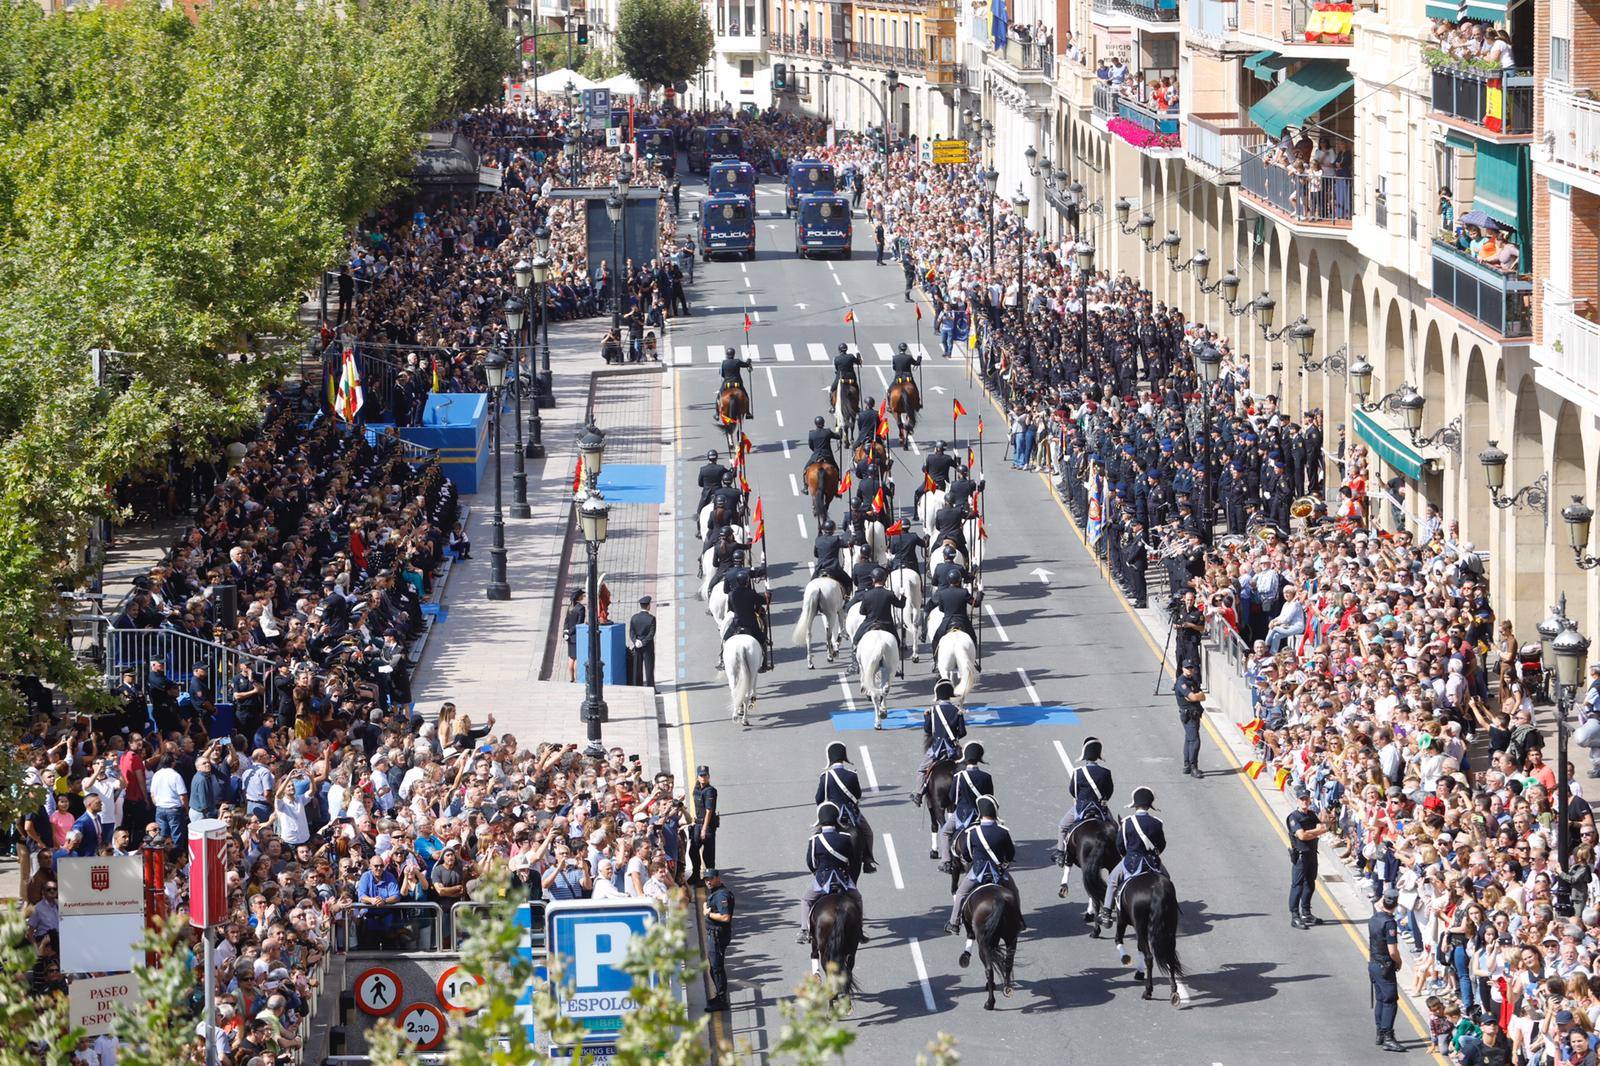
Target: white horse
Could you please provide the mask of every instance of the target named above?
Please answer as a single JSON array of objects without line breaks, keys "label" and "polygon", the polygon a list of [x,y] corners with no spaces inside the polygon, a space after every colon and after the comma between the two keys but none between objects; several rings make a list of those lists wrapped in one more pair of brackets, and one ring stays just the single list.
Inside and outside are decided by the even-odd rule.
[{"label": "white horse", "polygon": [[874,728],[881,730],[886,716],[889,687],[900,666],[898,643],[894,634],[879,629],[863,635],[856,649],[856,658],[861,677],[861,691],[870,698],[874,712]]},{"label": "white horse", "polygon": [[710,530],[709,525],[714,513],[714,503],[708,503],[698,512],[697,527],[699,536],[703,543]]},{"label": "white horse", "polygon": [[811,631],[816,617],[820,614],[825,624],[825,648],[828,662],[834,662],[842,634],[842,620],[841,613],[844,600],[843,588],[832,577],[815,576],[806,584],[801,613],[792,634],[793,644],[805,646],[808,669],[813,669]]},{"label": "white horse", "polygon": [[[701,581],[697,595],[703,600],[707,598],[711,580],[715,573],[714,556],[716,545],[704,549],[701,556],[700,567]],[[742,526],[734,525],[730,527],[735,543],[743,543],[745,538],[745,532]]]},{"label": "white horse", "polygon": [[[955,686],[955,702],[965,708],[967,698],[975,686],[978,673],[976,646],[972,637],[963,631],[952,629],[944,634],[933,651],[939,677],[951,679]],[[930,639],[942,623],[942,612],[934,608],[928,613],[926,624]]]},{"label": "white horse", "polygon": [[869,521],[864,524],[865,546],[873,562],[880,566],[887,564],[889,557],[886,530],[884,525],[878,522]]},{"label": "white horse", "polygon": [[984,555],[984,540],[980,533],[979,521],[976,515],[964,523],[963,532],[968,548],[967,559],[964,564],[971,570],[976,570],[980,568]]},{"label": "white horse", "polygon": [[755,637],[740,633],[727,638],[722,644],[722,657],[726,667],[730,696],[730,710],[732,719],[744,725],[749,725],[749,715],[756,700],[756,681],[763,658],[761,644]]},{"label": "white horse", "polygon": [[939,510],[944,507],[947,497],[946,490],[936,489],[924,493],[917,503],[917,511],[918,519],[926,535],[933,539],[936,535],[935,519]]},{"label": "white horse", "polygon": [[911,651],[911,662],[918,662],[921,637],[921,628],[923,597],[922,575],[913,567],[901,567],[889,572],[887,583],[889,591],[904,598],[907,604],[898,612],[904,641]]},{"label": "white horse", "polygon": [[710,592],[707,604],[707,609],[719,634],[725,630],[729,616],[729,596],[726,581]]}]

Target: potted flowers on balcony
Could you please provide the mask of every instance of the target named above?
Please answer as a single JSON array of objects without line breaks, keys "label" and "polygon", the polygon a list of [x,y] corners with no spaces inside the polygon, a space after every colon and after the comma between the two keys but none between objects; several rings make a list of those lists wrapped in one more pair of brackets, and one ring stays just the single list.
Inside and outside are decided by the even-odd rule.
[{"label": "potted flowers on balcony", "polygon": [[1177,133],[1160,133],[1147,129],[1125,118],[1118,117],[1107,120],[1107,130],[1136,148],[1154,150],[1175,149],[1181,146],[1181,135]]}]

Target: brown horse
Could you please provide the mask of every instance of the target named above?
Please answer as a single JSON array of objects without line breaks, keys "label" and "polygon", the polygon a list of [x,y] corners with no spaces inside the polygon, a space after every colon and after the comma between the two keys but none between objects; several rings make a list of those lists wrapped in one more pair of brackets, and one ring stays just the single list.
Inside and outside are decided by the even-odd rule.
[{"label": "brown horse", "polygon": [[888,456],[886,444],[874,437],[856,446],[852,457],[856,463],[869,459],[881,469],[887,468]]},{"label": "brown horse", "polygon": [[738,444],[741,424],[749,412],[749,402],[747,394],[742,386],[729,382],[722,387],[717,400],[717,419],[726,436],[728,449],[732,451]]},{"label": "brown horse", "polygon": [[820,529],[821,524],[827,517],[830,502],[838,496],[838,487],[840,480],[840,473],[835,463],[818,460],[808,464],[804,472],[804,480],[807,494],[811,497],[813,504],[813,515]]},{"label": "brown horse", "polygon": [[901,449],[907,448],[909,435],[914,432],[918,413],[922,405],[919,392],[914,380],[909,377],[896,378],[887,395],[887,409],[895,415]]}]

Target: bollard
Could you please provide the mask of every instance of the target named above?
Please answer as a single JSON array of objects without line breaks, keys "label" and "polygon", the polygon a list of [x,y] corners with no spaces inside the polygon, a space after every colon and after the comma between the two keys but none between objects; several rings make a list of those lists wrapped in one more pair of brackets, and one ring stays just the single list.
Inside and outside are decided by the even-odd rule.
[{"label": "bollard", "polygon": [[345,990],[340,993],[338,1008],[339,1021],[341,1025],[348,1025],[355,1009],[355,998],[353,990]]}]

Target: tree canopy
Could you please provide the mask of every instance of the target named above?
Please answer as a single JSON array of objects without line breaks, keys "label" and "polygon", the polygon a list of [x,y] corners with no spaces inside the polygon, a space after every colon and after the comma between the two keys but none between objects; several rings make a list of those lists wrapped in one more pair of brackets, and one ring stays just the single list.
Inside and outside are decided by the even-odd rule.
[{"label": "tree canopy", "polygon": [[710,59],[714,41],[711,25],[699,0],[623,0],[619,11],[616,44],[617,58],[625,71],[643,86],[650,87],[668,85],[691,78]]}]

